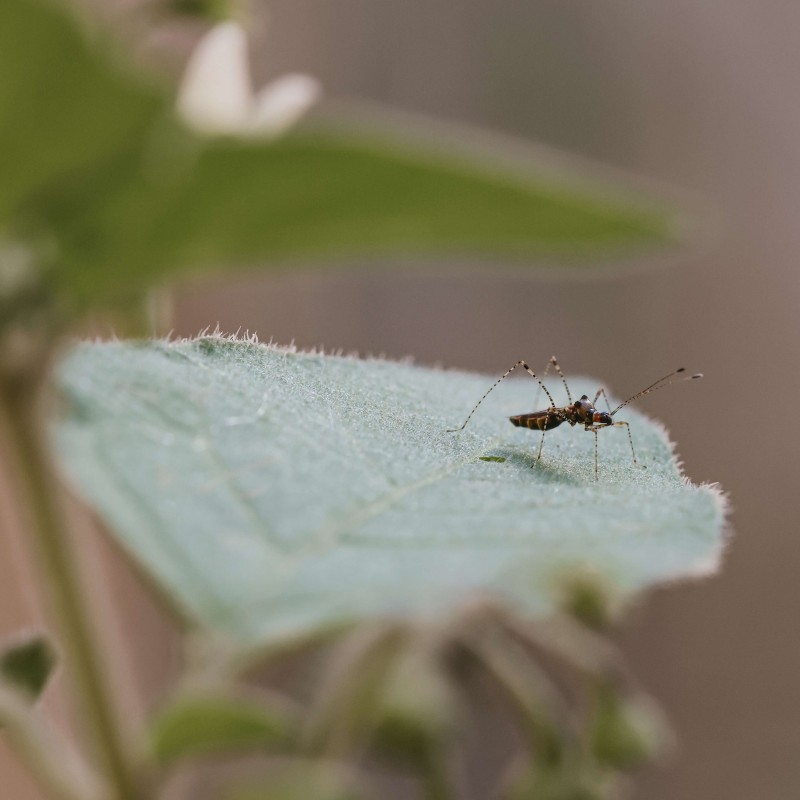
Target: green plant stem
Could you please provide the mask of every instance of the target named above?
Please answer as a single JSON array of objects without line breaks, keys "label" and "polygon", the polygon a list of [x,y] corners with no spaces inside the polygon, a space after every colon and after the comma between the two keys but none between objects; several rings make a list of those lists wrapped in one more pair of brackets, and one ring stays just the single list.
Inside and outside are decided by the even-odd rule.
[{"label": "green plant stem", "polygon": [[62,510],[59,506],[58,487],[45,439],[42,422],[37,414],[37,392],[31,383],[23,386],[11,386],[0,392],[0,399],[7,422],[7,434],[14,449],[22,491],[39,562],[46,576],[54,613],[59,626],[60,643],[66,653],[69,672],[81,704],[80,708],[99,756],[103,762],[106,778],[113,789],[115,800],[138,800],[133,778],[124,753],[121,732],[117,723],[105,677],[91,631],[91,625],[79,587],[80,581]]},{"label": "green plant stem", "polygon": [[518,643],[507,636],[501,628],[491,624],[483,629],[466,631],[461,637],[462,644],[470,650],[504,693],[522,722],[524,731],[530,742],[531,752],[543,751],[545,744],[555,751],[566,745],[569,735],[568,710],[556,686],[542,669],[520,649]]},{"label": "green plant stem", "polygon": [[333,656],[314,707],[309,715],[303,740],[303,750],[310,756],[342,757],[352,744],[352,739],[359,720],[372,705],[374,693],[385,677],[386,670],[407,631],[402,626],[388,622],[363,627],[354,631],[342,641]]},{"label": "green plant stem", "polygon": [[51,796],[60,800],[97,800],[103,796],[100,785],[85,763],[73,752],[67,748],[67,743],[56,737],[38,710],[25,701],[15,692],[0,687],[0,727],[31,768],[37,781]]}]

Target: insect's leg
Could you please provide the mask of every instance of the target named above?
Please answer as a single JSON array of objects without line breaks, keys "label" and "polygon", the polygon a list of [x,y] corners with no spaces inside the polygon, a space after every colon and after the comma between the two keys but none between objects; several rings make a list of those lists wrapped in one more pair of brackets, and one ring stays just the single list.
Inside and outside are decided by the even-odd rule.
[{"label": "insect's leg", "polygon": [[[634,465],[638,467],[645,467],[639,463],[635,452],[629,423],[624,421],[619,421],[614,423],[612,427],[625,426],[627,430]],[[598,449],[597,440],[598,431],[612,426],[604,425],[600,425],[596,426],[587,426],[586,429],[595,433],[595,465],[596,481],[597,479],[597,447]]]},{"label": "insect's leg", "polygon": [[611,411],[610,404],[606,392],[604,388],[599,388],[594,398],[593,405],[595,408],[599,397],[602,394],[607,405],[609,412]]},{"label": "insect's leg", "polygon": [[540,444],[538,450],[536,461],[534,466],[538,463],[541,457],[543,446],[547,428],[547,419],[546,417],[543,425],[542,432],[542,436],[540,440]]},{"label": "insect's leg", "polygon": [[587,425],[583,427],[585,431],[591,431],[594,435],[594,479],[598,481],[597,456],[597,432],[602,428],[607,428],[607,425]]},{"label": "insect's leg", "polygon": [[[539,402],[541,394],[542,387],[540,385],[537,389],[536,394],[533,405],[535,409],[539,409]],[[542,374],[542,380],[547,377],[553,362],[554,357],[547,361],[548,362]]]},{"label": "insect's leg", "polygon": [[460,428],[453,429],[449,429],[445,432],[457,432],[463,430],[466,426],[477,409],[496,386],[518,367],[523,367],[539,384],[546,394],[550,401],[551,407],[555,407],[553,399],[546,387],[531,369],[525,361],[520,360],[505,372],[487,391],[472,410]]},{"label": "insect's leg", "polygon": [[638,461],[636,456],[634,447],[629,423],[624,421],[618,421],[614,423],[614,427],[621,426],[625,426],[627,430],[630,446],[631,448],[634,465],[641,466]]},{"label": "insect's leg", "polygon": [[[549,360],[542,375],[543,380],[548,374],[551,367],[554,367],[561,379],[565,388],[569,404],[573,402],[571,393],[556,356],[552,356]],[[539,408],[539,400],[542,386],[537,391],[537,392],[534,402],[534,407]]]},{"label": "insect's leg", "polygon": [[596,425],[586,424],[583,430],[593,432],[595,437],[594,447],[595,463],[595,480],[598,480],[598,431],[609,426],[605,425]]},{"label": "insect's leg", "polygon": [[551,365],[554,367],[557,373],[560,377],[565,388],[567,394],[568,402],[571,405],[573,401],[571,393],[564,375],[558,362],[556,356],[552,356],[548,363],[548,366]]}]

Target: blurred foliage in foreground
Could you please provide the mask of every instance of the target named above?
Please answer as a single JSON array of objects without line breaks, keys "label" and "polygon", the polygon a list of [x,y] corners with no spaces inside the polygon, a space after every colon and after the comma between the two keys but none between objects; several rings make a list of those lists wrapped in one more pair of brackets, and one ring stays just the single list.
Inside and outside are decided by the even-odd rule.
[{"label": "blurred foliage in foreground", "polygon": [[378,255],[389,253],[484,253],[523,262],[538,258],[604,257],[665,246],[671,239],[668,213],[633,199],[608,199],[596,189],[566,188],[494,165],[446,155],[447,141],[437,148],[408,148],[383,137],[314,128],[272,140],[199,137],[179,122],[173,111],[174,94],[152,77],[135,74],[97,29],[89,36],[69,15],[42,1],[17,0],[0,4],[0,175],[0,229],[6,237],[31,247],[46,284],[55,289],[70,310],[127,301],[179,272],[236,266],[283,266],[301,259],[318,264],[350,255],[369,256],[370,265],[379,265]]}]

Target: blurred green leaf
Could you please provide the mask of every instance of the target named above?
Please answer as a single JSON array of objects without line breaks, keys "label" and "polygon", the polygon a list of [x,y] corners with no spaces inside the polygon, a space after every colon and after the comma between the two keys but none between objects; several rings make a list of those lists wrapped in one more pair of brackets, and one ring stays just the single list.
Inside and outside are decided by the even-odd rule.
[{"label": "blurred green leaf", "polygon": [[54,189],[70,175],[74,180],[84,169],[91,168],[131,145],[138,144],[166,102],[154,89],[124,73],[121,67],[114,65],[98,40],[92,41],[60,3],[31,0],[7,0],[0,4],[0,173],[0,228],[35,193]]},{"label": "blurred green leaf", "polygon": [[[624,591],[713,568],[721,548],[722,508],[716,489],[691,485],[682,477],[662,429],[632,410],[626,412],[644,470],[633,466],[625,430],[613,429],[600,433],[600,482],[594,481],[594,436],[565,427],[548,435],[541,464],[534,468],[538,436],[508,424],[507,416],[531,409],[532,381],[507,381],[492,394],[462,434],[445,432],[461,422],[494,378],[418,368],[405,364],[308,354],[209,336],[192,342],[82,344],[61,365],[59,381],[66,409],[58,431],[58,448],[65,467],[123,544],[195,622],[253,643],[389,614],[444,615],[475,594],[493,594],[525,614],[549,614],[561,603],[556,582],[574,567],[587,566]],[[595,384],[575,379],[572,393],[591,392]],[[480,461],[486,453],[503,453],[504,464]]]},{"label": "blurred green leaf", "polygon": [[183,758],[225,752],[270,748],[286,744],[292,736],[292,724],[284,712],[272,707],[260,699],[251,697],[237,697],[221,694],[199,694],[179,697],[161,710],[152,724],[150,732],[150,747],[157,761],[164,766]]},{"label": "blurred green leaf", "polygon": [[185,16],[217,21],[225,20],[231,18],[236,10],[235,0],[163,0],[163,8],[165,12],[181,16]]},{"label": "blurred green leaf", "polygon": [[[47,241],[54,264],[52,274],[61,295],[73,309],[125,303],[153,285],[190,271],[236,267],[279,267],[357,257],[373,265],[377,256],[398,252],[406,256],[468,253],[520,261],[599,257],[661,247],[673,240],[672,222],[664,210],[619,197],[612,200],[588,186],[573,183],[571,188],[485,158],[450,155],[453,142],[440,136],[436,147],[399,145],[400,138],[320,129],[297,133],[275,142],[198,139],[177,122],[169,95],[109,58],[110,33],[97,30],[91,38],[64,9],[39,0],[17,0],[0,5],[0,166],[0,225],[7,222],[16,237]],[[38,252],[40,242],[28,242]]]},{"label": "blurred green leaf", "polygon": [[423,151],[405,151],[399,146],[340,133],[296,133],[271,144],[218,142],[191,156],[191,140],[176,138],[144,166],[137,152],[105,164],[63,193],[48,196],[39,210],[60,235],[63,290],[84,303],[125,300],[148,285],[183,271],[247,265],[273,269],[301,261],[316,263],[357,256],[375,268],[377,256],[400,252],[406,255],[457,253],[493,255],[507,259],[588,257],[663,244],[668,241],[667,222],[661,215],[508,174]]},{"label": "blurred green leaf", "polygon": [[32,700],[36,699],[43,691],[57,664],[57,654],[49,638],[41,633],[33,633],[0,646],[0,682],[22,693]]}]

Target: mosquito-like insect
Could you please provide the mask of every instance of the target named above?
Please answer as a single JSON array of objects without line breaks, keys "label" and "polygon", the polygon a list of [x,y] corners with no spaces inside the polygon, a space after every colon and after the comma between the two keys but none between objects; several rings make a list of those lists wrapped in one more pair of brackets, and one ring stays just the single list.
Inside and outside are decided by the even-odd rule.
[{"label": "mosquito-like insect", "polygon": [[[555,428],[566,422],[573,426],[583,424],[584,430],[593,432],[595,436],[595,479],[598,480],[598,431],[610,427],[626,427],[634,465],[639,466],[634,447],[629,423],[621,420],[616,421],[612,418],[617,412],[630,403],[652,392],[674,383],[703,377],[701,373],[675,378],[686,370],[680,368],[661,378],[621,403],[612,411],[604,388],[598,389],[592,402],[585,394],[574,402],[567,383],[556,357],[554,355],[549,361],[542,378],[546,376],[551,366],[555,368],[564,385],[569,403],[562,407],[556,406],[552,396],[543,382],[530,368],[525,361],[520,360],[502,375],[487,391],[472,410],[461,427],[446,432],[457,432],[464,429],[477,409],[496,386],[512,372],[519,367],[524,368],[537,382],[544,391],[551,405],[547,409],[512,416],[508,419],[513,425],[541,431],[542,435],[536,459],[536,464],[540,460],[546,432]],[[602,393],[609,411],[598,411],[596,405]]]}]

